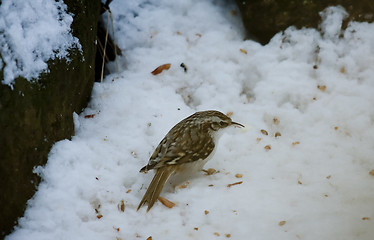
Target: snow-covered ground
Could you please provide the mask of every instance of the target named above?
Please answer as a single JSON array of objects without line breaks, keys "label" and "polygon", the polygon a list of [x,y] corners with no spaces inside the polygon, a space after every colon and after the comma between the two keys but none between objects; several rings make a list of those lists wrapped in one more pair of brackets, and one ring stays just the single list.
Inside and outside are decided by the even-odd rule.
[{"label": "snow-covered ground", "polygon": [[[47,165],[36,169],[43,179],[20,224],[6,240],[95,239],[175,239],[373,239],[374,233],[374,70],[374,24],[352,22],[346,31],[340,32],[341,21],[346,14],[342,8],[334,7],[322,13],[322,33],[312,29],[297,30],[290,28],[283,33],[276,35],[268,45],[262,46],[252,41],[243,41],[244,34],[235,7],[210,1],[192,0],[142,2],[114,0],[111,6],[114,17],[116,39],[125,54],[119,62],[120,72],[107,77],[103,83],[96,84],[89,107],[80,115],[75,117],[76,134],[71,141],[66,140],[56,143],[51,152]],[[139,169],[146,164],[155,147],[173,125],[196,111],[214,109],[227,113],[231,111],[233,120],[247,125],[245,129],[230,129],[222,136],[215,157],[205,166],[220,171],[212,175],[199,174],[184,188],[167,187],[161,195],[177,205],[168,209],[158,201],[148,214],[146,208],[136,209],[153,175],[139,173]],[[171,68],[156,76],[150,72],[164,63],[171,63]],[[180,66],[181,62],[185,64],[187,72]],[[243,182],[229,187],[230,183]]]}]

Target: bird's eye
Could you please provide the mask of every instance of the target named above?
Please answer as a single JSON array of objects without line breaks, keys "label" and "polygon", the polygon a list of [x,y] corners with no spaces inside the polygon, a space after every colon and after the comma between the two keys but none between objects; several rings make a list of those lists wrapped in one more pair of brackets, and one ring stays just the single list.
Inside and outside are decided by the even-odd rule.
[{"label": "bird's eye", "polygon": [[222,121],[220,121],[219,124],[221,127],[226,127],[228,124],[226,122]]}]

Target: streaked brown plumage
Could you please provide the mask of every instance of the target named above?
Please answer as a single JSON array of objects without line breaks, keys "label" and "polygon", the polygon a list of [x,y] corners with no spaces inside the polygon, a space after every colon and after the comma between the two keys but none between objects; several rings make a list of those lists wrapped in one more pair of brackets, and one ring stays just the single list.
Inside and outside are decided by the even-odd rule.
[{"label": "streaked brown plumage", "polygon": [[148,205],[147,211],[149,211],[157,200],[162,190],[164,185],[171,175],[188,170],[201,170],[204,165],[210,158],[215,147],[215,144],[218,139],[218,131],[232,125],[244,127],[244,126],[231,120],[227,115],[217,111],[211,110],[207,111],[197,112],[181,121],[173,127],[159,144],[150,158],[148,164],[141,169],[140,172],[146,172],[152,169],[156,171],[155,175],[138,207],[138,211],[146,202]]}]

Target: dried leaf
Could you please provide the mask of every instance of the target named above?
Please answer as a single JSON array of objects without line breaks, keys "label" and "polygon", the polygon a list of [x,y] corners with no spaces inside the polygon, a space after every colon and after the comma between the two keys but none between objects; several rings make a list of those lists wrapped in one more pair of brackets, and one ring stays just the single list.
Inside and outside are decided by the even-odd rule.
[{"label": "dried leaf", "polygon": [[241,52],[245,54],[247,54],[247,51],[243,49],[240,49]]},{"label": "dried leaf", "polygon": [[243,175],[238,173],[238,174],[235,175],[236,178],[242,178],[243,176]]},{"label": "dried leaf", "polygon": [[262,134],[267,135],[268,135],[268,132],[266,130],[262,129],[260,130]]},{"label": "dried leaf", "polygon": [[167,70],[171,67],[171,65],[169,62],[168,64],[164,64],[158,67],[150,73],[154,74],[152,75],[157,75],[161,73],[162,71]]},{"label": "dried leaf", "polygon": [[243,181],[239,181],[241,182],[237,182],[230,184],[228,184],[227,187],[232,187],[230,186],[238,185],[243,183]]},{"label": "dried leaf", "polygon": [[169,208],[173,208],[175,205],[176,204],[170,201],[165,198],[161,197],[158,197],[158,200],[165,206]]},{"label": "dried leaf", "polygon": [[95,114],[88,114],[90,115],[86,115],[83,117],[87,119],[90,118],[94,118]]},{"label": "dried leaf", "polygon": [[286,221],[280,221],[279,224],[279,226],[282,226],[286,224]]}]

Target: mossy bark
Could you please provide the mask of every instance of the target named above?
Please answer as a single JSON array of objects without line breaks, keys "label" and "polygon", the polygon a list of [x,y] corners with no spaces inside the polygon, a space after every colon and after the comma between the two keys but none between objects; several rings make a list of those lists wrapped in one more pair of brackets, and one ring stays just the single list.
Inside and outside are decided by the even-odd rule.
[{"label": "mossy bark", "polygon": [[69,138],[74,134],[73,112],[80,112],[86,105],[90,97],[94,81],[94,63],[96,51],[96,37],[100,6],[100,0],[64,0],[68,7],[68,11],[74,14],[72,28],[73,35],[78,38],[82,47],[82,53],[76,49],[70,52],[70,61],[56,59],[48,63],[48,71],[44,73],[34,82],[29,82],[22,78],[15,79],[14,89],[0,83],[0,184],[1,188],[0,199],[1,212],[0,229],[1,238],[8,234],[16,223],[18,218],[22,216],[25,209],[27,200],[32,197],[40,180],[38,176],[33,173],[33,167],[46,164],[49,151],[54,143],[59,140]]}]

